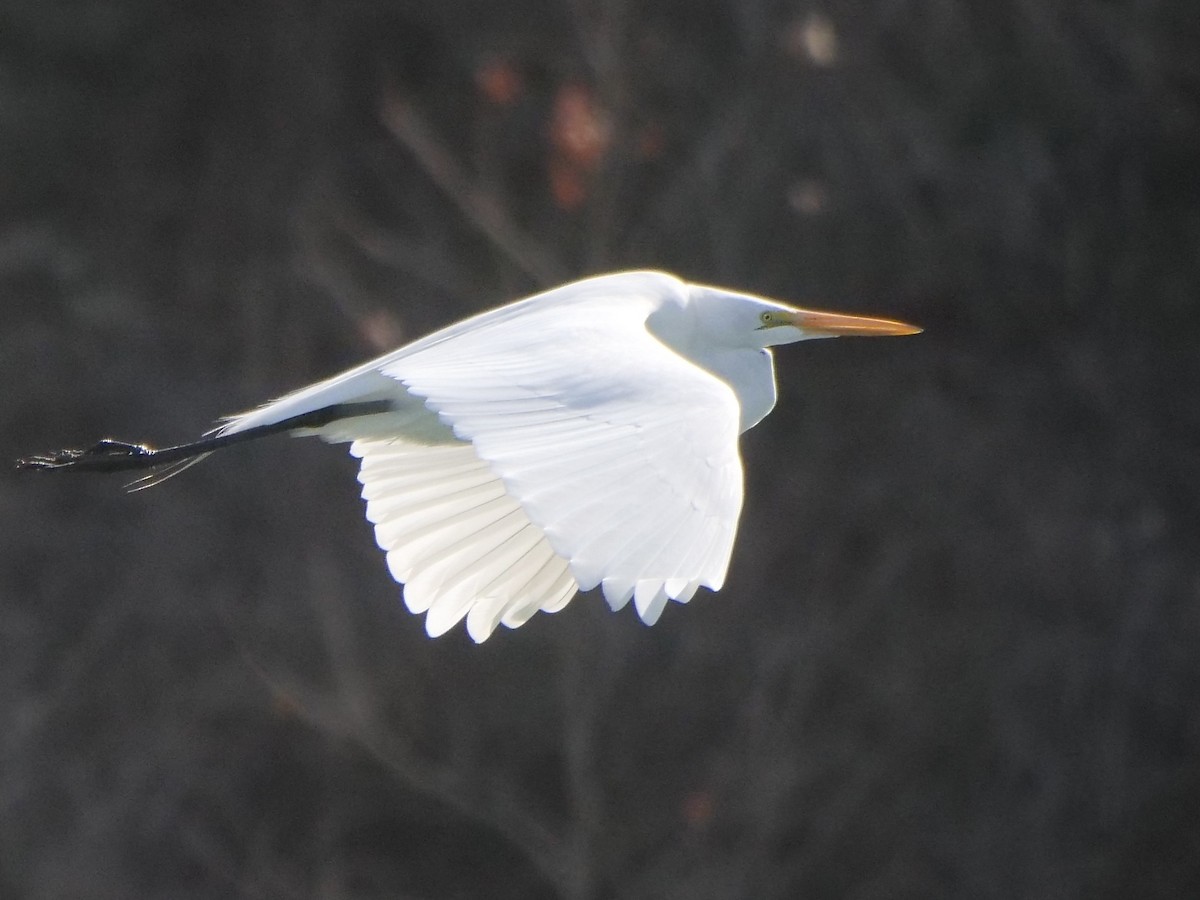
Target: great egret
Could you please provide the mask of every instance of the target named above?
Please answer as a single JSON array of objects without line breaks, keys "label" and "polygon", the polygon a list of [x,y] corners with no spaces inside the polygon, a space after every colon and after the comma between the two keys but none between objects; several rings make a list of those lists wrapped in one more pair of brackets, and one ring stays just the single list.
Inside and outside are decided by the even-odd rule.
[{"label": "great egret", "polygon": [[578,591],[599,587],[614,611],[632,601],[644,623],[654,624],[670,599],[685,604],[700,587],[721,588],[730,559],[744,492],[737,437],[767,415],[777,400],[770,346],[839,335],[906,335],[922,330],[896,321],[797,309],[760,297],[691,283],[657,272],[629,272],[590,277],[472,317],[351,370],[230,418],[199,442],[159,449],[116,441],[19,460],[22,469],[85,471],[158,468],[143,481],[152,484],[226,445],[283,431],[348,443],[359,464],[367,515],[412,613],[426,613],[426,632],[437,637],[466,617],[469,635],[483,642],[500,623],[515,629],[538,611],[560,611]]}]

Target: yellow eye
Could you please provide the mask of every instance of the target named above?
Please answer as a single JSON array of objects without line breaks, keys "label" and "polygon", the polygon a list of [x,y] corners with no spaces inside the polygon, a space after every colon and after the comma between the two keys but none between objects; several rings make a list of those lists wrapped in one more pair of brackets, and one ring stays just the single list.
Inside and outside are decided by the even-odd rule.
[{"label": "yellow eye", "polygon": [[760,314],[760,321],[764,327],[773,324],[774,320],[773,314],[769,311],[765,311]]}]

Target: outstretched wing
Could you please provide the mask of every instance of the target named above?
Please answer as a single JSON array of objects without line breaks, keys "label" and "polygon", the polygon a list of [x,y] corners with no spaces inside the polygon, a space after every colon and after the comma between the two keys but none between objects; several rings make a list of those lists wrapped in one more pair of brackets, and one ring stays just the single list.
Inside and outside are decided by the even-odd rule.
[{"label": "outstretched wing", "polygon": [[662,278],[619,276],[582,283],[591,291],[571,296],[570,302],[535,304],[516,315],[413,349],[379,368],[424,401],[502,482],[506,496],[544,536],[583,590],[600,585],[613,609],[633,600],[644,621],[655,622],[669,598],[686,602],[701,584],[716,589],[722,584],[729,561],[742,499],[742,476],[737,446],[739,407],[731,387],[669,349],[646,330],[646,318],[661,303]]}]

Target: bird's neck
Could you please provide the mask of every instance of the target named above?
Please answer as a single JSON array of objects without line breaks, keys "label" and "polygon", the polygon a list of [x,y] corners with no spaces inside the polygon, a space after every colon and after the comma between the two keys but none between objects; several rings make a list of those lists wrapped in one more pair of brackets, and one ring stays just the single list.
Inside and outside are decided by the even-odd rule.
[{"label": "bird's neck", "polygon": [[[721,380],[733,390],[738,400],[741,412],[739,432],[744,433],[764,418],[776,404],[776,391],[772,355],[768,349],[722,345],[719,338],[714,339],[713,332],[703,327],[703,308],[682,307],[666,304],[649,317],[647,325],[652,334],[677,353]],[[696,313],[692,315],[683,314],[684,310]]]},{"label": "bird's neck", "polygon": [[768,349],[714,349],[694,360],[701,366],[731,386],[737,396],[741,410],[739,431],[743,433],[758,423],[773,409],[777,398],[772,355]]}]

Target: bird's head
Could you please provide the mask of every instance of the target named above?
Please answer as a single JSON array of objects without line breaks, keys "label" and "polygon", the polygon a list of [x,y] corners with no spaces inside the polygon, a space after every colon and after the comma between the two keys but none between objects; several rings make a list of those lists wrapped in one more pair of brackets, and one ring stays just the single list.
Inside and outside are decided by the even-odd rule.
[{"label": "bird's head", "polygon": [[843,336],[895,336],[921,333],[921,328],[893,320],[796,308],[757,296],[731,292],[715,288],[693,286],[691,304],[704,320],[704,326],[715,338],[718,333],[723,340],[740,345],[761,348],[813,339]]}]

